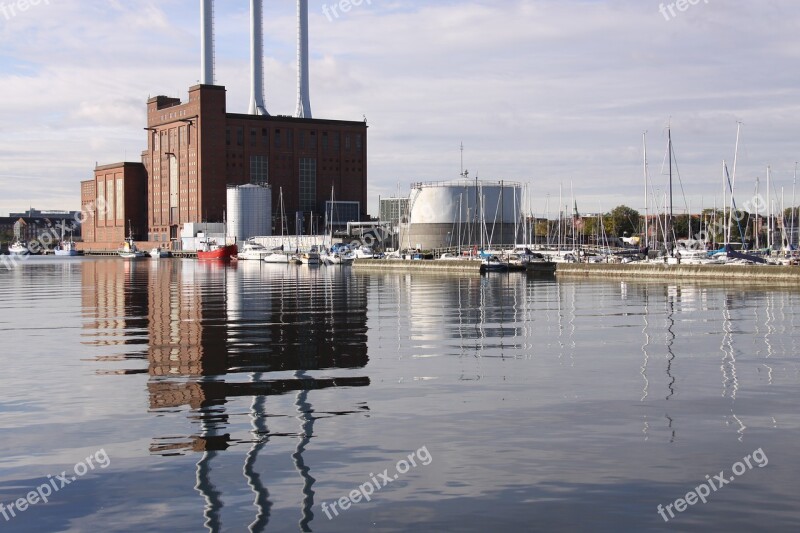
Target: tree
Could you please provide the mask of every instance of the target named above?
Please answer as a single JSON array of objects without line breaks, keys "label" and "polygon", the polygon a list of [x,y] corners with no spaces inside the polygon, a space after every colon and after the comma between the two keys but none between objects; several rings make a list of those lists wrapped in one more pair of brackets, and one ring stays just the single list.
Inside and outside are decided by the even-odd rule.
[{"label": "tree", "polygon": [[638,235],[640,232],[639,226],[640,224],[640,216],[639,212],[625,205],[621,205],[614,208],[605,218],[606,231],[611,235],[618,237],[625,236],[626,232],[629,236]]}]

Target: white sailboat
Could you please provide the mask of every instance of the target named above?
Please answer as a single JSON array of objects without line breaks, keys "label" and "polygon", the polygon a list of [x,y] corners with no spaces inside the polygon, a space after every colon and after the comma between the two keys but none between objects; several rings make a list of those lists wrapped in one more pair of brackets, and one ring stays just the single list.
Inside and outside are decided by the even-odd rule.
[{"label": "white sailboat", "polygon": [[281,228],[281,233],[284,238],[284,243],[276,249],[268,250],[268,253],[261,258],[263,262],[271,264],[282,264],[286,265],[291,263],[291,255],[285,252],[286,223],[282,187],[279,191],[280,220]]}]

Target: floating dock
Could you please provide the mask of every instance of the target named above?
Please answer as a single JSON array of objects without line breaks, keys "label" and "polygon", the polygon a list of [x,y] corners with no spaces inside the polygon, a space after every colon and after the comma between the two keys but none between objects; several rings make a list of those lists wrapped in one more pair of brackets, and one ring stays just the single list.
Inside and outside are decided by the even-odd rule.
[{"label": "floating dock", "polygon": [[604,264],[560,263],[557,268],[557,276],[595,278],[669,280],[701,280],[722,283],[728,282],[743,283],[771,283],[790,284],[800,286],[800,267],[769,265],[672,265],[648,263]]},{"label": "floating dock", "polygon": [[464,261],[456,260],[452,261],[442,260],[400,260],[370,259],[356,259],[353,264],[354,268],[360,271],[385,271],[428,272],[447,273],[470,274],[480,275],[481,261]]}]

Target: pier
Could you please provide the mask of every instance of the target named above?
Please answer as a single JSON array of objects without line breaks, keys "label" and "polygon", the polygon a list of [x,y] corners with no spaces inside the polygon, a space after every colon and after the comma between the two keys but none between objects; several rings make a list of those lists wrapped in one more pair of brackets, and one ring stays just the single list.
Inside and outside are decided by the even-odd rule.
[{"label": "pier", "polygon": [[613,264],[559,263],[557,269],[557,276],[596,278],[669,280],[697,280],[718,282],[790,284],[800,286],[800,268],[791,266],[735,265],[673,265],[646,263]]},{"label": "pier", "polygon": [[480,275],[481,261],[462,261],[424,260],[395,260],[373,259],[356,259],[353,264],[353,268],[362,271],[390,271],[423,272],[450,273],[469,274]]}]

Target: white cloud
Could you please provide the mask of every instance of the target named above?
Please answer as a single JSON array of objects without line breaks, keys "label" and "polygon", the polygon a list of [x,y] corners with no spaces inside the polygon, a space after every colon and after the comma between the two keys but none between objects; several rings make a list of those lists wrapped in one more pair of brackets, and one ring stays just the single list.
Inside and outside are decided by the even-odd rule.
[{"label": "white cloud", "polygon": [[[466,167],[486,178],[531,180],[536,210],[543,210],[546,194],[557,195],[559,183],[573,182],[580,207],[608,209],[623,201],[641,209],[641,132],[649,130],[652,172],[658,174],[664,146],[663,128],[671,118],[683,182],[692,205],[712,205],[714,195],[720,195],[721,159],[732,160],[737,119],[745,123],[739,171],[742,195],[749,194],[755,178],[772,162],[776,180],[790,188],[794,161],[800,158],[796,121],[800,40],[793,36],[800,20],[800,7],[793,0],[702,2],[668,22],[658,11],[659,0],[524,0],[428,2],[373,0],[330,22],[322,12],[323,1],[311,1],[312,105],[316,116],[357,120],[368,116],[371,211],[377,196],[391,194],[415,180],[449,179],[459,174],[459,143],[464,140]],[[32,202],[41,208],[77,207],[80,181],[90,176],[94,162],[116,162],[126,155],[135,161],[144,145],[143,126],[146,97],[161,93],[183,96],[198,77],[198,6],[195,0],[51,2],[6,21],[0,15],[0,188],[0,211],[23,208]],[[271,113],[290,114],[294,107],[294,5],[289,1],[265,3],[267,100]],[[229,111],[243,112],[247,99],[247,3],[217,2],[218,82],[228,86]],[[20,199],[6,176],[32,176],[45,185]]]}]

